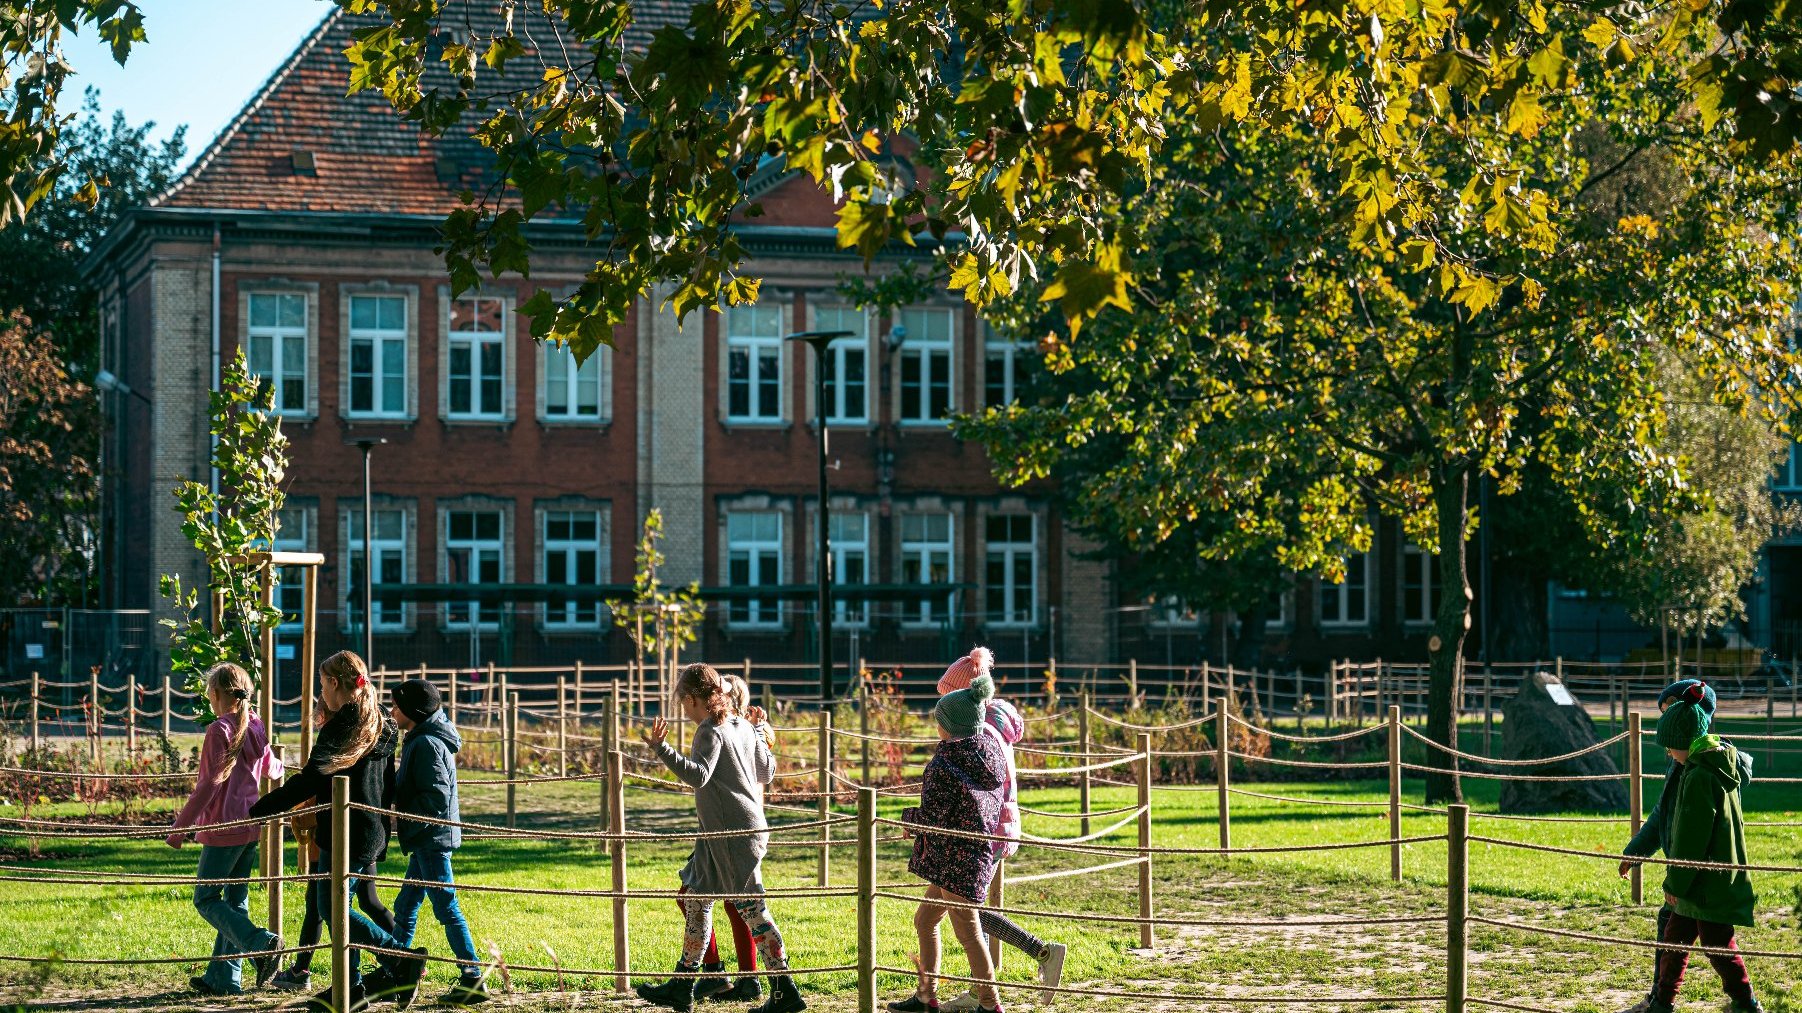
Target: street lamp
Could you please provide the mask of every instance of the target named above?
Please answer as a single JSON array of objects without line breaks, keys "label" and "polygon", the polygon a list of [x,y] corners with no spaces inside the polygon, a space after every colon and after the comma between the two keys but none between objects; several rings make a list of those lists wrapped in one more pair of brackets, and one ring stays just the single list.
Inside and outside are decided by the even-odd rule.
[{"label": "street lamp", "polygon": [[387,439],[376,437],[359,437],[351,442],[361,450],[363,463],[362,545],[363,549],[362,588],[363,658],[366,668],[373,669],[373,579],[371,457],[373,447],[387,443]]},{"label": "street lamp", "polygon": [[818,595],[819,672],[822,709],[830,707],[833,697],[832,622],[830,595],[832,565],[829,544],[828,419],[825,378],[831,343],[836,339],[855,336],[856,332],[847,330],[802,332],[788,335],[787,340],[805,342],[813,348],[815,355],[815,402],[818,433],[818,477],[819,483],[817,580]]}]

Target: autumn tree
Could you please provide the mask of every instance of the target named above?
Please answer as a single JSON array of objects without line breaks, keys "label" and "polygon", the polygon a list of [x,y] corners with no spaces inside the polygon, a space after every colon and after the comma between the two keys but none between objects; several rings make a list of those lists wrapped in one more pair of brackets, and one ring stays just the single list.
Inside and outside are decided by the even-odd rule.
[{"label": "autumn tree", "polygon": [[10,605],[78,598],[90,581],[93,558],[91,507],[96,491],[94,464],[96,429],[91,423],[93,391],[73,374],[51,337],[22,316],[8,315],[0,323],[0,445],[0,541],[8,550],[0,555],[0,604]]}]

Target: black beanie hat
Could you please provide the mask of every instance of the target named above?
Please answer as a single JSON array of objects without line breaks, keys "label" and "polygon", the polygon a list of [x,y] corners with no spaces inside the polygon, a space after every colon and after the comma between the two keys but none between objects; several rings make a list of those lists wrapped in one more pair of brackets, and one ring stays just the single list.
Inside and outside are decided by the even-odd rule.
[{"label": "black beanie hat", "polygon": [[422,722],[441,707],[442,700],[440,692],[435,685],[425,680],[409,679],[399,684],[392,692],[392,700],[401,712],[416,723]]}]

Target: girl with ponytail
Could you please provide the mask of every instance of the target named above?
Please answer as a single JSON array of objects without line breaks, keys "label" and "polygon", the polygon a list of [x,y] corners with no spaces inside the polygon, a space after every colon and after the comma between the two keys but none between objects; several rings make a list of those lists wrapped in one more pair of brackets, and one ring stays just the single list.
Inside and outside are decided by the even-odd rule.
[{"label": "girl with ponytail", "polygon": [[[380,705],[363,660],[352,652],[342,651],[326,659],[319,668],[319,698],[332,715],[320,730],[306,766],[295,776],[257,802],[251,815],[274,815],[314,800],[330,800],[333,777],[348,777],[352,804],[386,809],[392,794],[392,768],[399,733]],[[411,950],[416,956],[400,958],[377,954],[380,970],[366,984],[359,972],[359,959],[353,951],[351,962],[351,998],[354,1009],[374,997],[394,998],[403,1009],[409,1004],[425,969],[424,948]],[[359,871],[375,864],[387,847],[388,819],[376,813],[353,809],[350,814],[350,868]],[[385,929],[354,909],[350,910],[350,942],[355,945],[394,950],[407,950]],[[315,834],[321,856],[331,855],[332,831],[330,819],[320,818]],[[330,911],[329,880],[319,880],[310,884],[318,911]],[[308,1011],[332,1011],[329,988],[310,1001]]]},{"label": "girl with ponytail", "polygon": [[[262,722],[252,713],[249,700],[253,685],[247,672],[237,664],[221,663],[205,673],[205,692],[216,718],[205,730],[193,794],[178,815],[166,843],[178,849],[192,836],[202,845],[193,900],[197,912],[216,930],[215,955],[203,975],[190,979],[194,989],[205,995],[237,995],[243,992],[241,960],[224,954],[265,953],[282,948],[279,936],[249,920],[248,884],[208,882],[247,878],[255,866],[258,825],[208,829],[213,826],[247,819],[262,776],[281,777],[280,764],[268,750],[268,737]],[[258,988],[265,984],[278,965],[278,955],[251,957]]]}]

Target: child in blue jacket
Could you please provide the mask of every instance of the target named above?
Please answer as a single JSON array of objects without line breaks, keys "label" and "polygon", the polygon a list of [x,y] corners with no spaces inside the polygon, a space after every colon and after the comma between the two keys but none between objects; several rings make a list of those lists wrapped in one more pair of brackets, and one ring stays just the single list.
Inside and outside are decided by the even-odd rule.
[{"label": "child in blue jacket", "polygon": [[[398,818],[397,835],[402,852],[410,855],[405,879],[445,884],[432,887],[403,884],[394,904],[395,936],[410,946],[420,909],[428,896],[461,968],[461,977],[440,1003],[447,1005],[470,1005],[487,1001],[482,969],[469,926],[456,900],[451,855],[461,845],[461,832],[458,826]],[[413,678],[402,683],[393,690],[391,716],[405,734],[396,778],[394,810],[454,823],[460,820],[456,762],[461,743],[458,732],[442,708],[440,691],[428,681]]]}]

